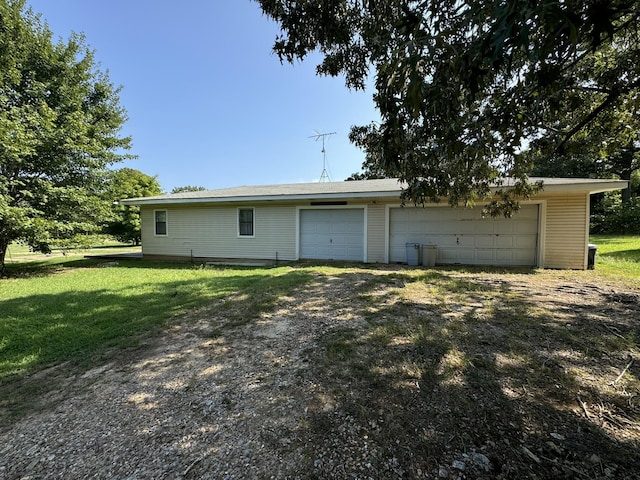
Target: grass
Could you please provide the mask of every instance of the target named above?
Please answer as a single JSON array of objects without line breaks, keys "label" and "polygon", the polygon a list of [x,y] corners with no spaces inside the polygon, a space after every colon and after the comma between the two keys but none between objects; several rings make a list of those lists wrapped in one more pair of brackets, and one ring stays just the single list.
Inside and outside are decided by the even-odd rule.
[{"label": "grass", "polygon": [[[229,320],[238,324],[254,319],[259,312],[271,308],[275,300],[310,277],[307,273],[286,267],[272,268],[201,268],[183,264],[154,264],[123,260],[116,265],[104,261],[58,258],[48,261],[25,264],[8,270],[14,277],[0,280],[0,381],[13,376],[27,374],[54,364],[70,361],[90,363],[92,358],[99,358],[114,349],[118,350],[136,345],[140,336],[164,327],[176,316],[219,300],[219,309],[228,313]],[[239,303],[243,307],[241,314],[236,307]],[[234,297],[240,291],[245,295]]]},{"label": "grass", "polygon": [[18,243],[13,243],[8,247],[5,260],[7,264],[40,261],[44,261],[59,258],[81,256],[89,254],[106,254],[123,253],[140,252],[142,247],[129,244],[124,244],[113,240],[109,237],[99,236],[93,236],[91,244],[80,247],[72,248],[52,248],[51,254],[43,254],[38,252],[34,252],[26,245]]},{"label": "grass", "polygon": [[606,277],[626,280],[631,281],[640,278],[640,236],[624,236],[602,235],[595,235],[590,237],[590,242],[597,245],[595,269],[597,273]]}]

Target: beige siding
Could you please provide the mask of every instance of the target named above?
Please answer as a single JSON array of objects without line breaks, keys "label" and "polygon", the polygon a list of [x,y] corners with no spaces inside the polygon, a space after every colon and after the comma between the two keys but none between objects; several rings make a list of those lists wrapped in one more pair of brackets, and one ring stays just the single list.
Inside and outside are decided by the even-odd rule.
[{"label": "beige siding", "polygon": [[370,204],[367,209],[368,213],[367,224],[367,261],[374,263],[384,263],[385,259],[385,208],[384,204]]},{"label": "beige siding", "polygon": [[588,194],[581,193],[548,197],[546,211],[544,267],[551,268],[585,269],[586,263],[588,228]]},{"label": "beige siding", "polygon": [[209,258],[248,259],[272,259],[289,260],[295,259],[296,249],[296,206],[258,206],[254,207],[255,236],[251,238],[238,238],[237,206],[218,207],[214,206],[184,206],[167,206],[167,236],[154,236],[154,207],[142,207],[142,231],[143,254],[150,255]]},{"label": "beige siding", "polygon": [[[176,257],[275,260],[277,251],[278,260],[295,260],[297,254],[296,203],[275,204],[242,205],[246,207],[253,207],[255,215],[255,238],[238,238],[237,211],[238,204],[221,206],[211,205],[176,205],[163,208],[168,212],[166,237],[154,235],[154,206],[142,207],[143,254]],[[541,266],[549,268],[565,268],[582,269],[586,267],[588,228],[588,208],[589,194],[582,192],[560,194],[544,192],[533,200],[542,202],[539,238],[541,250]],[[386,204],[399,205],[399,199],[381,199],[367,201],[367,262],[383,263],[386,256]],[[353,203],[354,208],[364,203]]]}]

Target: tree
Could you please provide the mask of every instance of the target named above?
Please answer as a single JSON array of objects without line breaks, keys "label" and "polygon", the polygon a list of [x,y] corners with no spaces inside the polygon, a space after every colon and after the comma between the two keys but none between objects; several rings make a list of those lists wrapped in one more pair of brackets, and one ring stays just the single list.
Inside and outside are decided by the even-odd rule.
[{"label": "tree", "polygon": [[124,109],[119,106],[118,89],[112,85],[107,75],[96,68],[93,54],[85,45],[83,36],[73,34],[68,41],[53,42],[51,32],[31,10],[25,10],[25,0],[0,0],[0,266],[3,270],[7,246],[14,241],[23,241],[36,251],[48,252],[51,241],[93,228],[96,223],[96,207],[108,166],[130,156],[121,153],[130,147],[130,137],[119,137],[119,131],[127,118]]},{"label": "tree", "polygon": [[[273,46],[281,61],[294,62],[317,50],[324,56],[316,72],[331,76],[343,75],[348,88],[363,89],[371,73],[375,74],[374,100],[383,121],[353,130],[352,134],[365,149],[368,161],[408,184],[402,196],[417,203],[447,197],[452,204],[471,204],[490,195],[492,185],[502,185],[502,202],[491,204],[490,212],[510,214],[517,205],[516,198],[529,196],[540,187],[527,182],[533,164],[526,147],[536,140],[546,140],[549,150],[562,162],[569,143],[605,114],[626,107],[626,99],[636,96],[640,86],[640,3],[635,0],[600,0],[532,2],[528,0],[427,0],[419,1],[393,0],[258,0],[263,12],[279,24],[281,31]],[[610,150],[620,152],[624,146],[617,143]],[[616,52],[607,62],[604,52]],[[585,105],[587,96],[595,101]]]},{"label": "tree", "polygon": [[[534,158],[534,174],[546,176],[560,176],[615,177],[630,181],[634,172],[640,168],[640,93],[637,89],[620,95],[613,108],[602,111],[571,138],[566,140],[559,150],[546,136],[533,140],[529,152]],[[571,103],[572,109],[558,110],[554,127],[557,130],[566,129],[579,118],[584,118],[605,102],[609,93],[593,86],[574,93]],[[619,58],[625,50],[609,46],[593,54],[588,62],[581,66],[600,77],[604,75],[603,71],[613,65],[623,63],[625,58]],[[631,188],[622,191],[622,202],[627,204],[631,196]]]},{"label": "tree", "polygon": [[156,176],[150,176],[132,168],[123,168],[111,173],[105,196],[106,201],[112,204],[112,217],[105,227],[105,233],[112,235],[122,242],[131,242],[138,246],[141,241],[140,207],[120,205],[118,201],[125,198],[135,198],[159,195],[163,193]]},{"label": "tree", "polygon": [[199,186],[194,186],[189,185],[185,186],[179,187],[174,187],[171,191],[170,193],[172,194],[190,192],[204,191],[207,190],[205,187]]},{"label": "tree", "polygon": [[347,181],[390,178],[394,178],[398,173],[390,168],[385,168],[381,153],[380,145],[375,143],[381,141],[374,127],[352,127],[349,137],[350,141],[360,148],[367,152],[366,158],[362,165],[362,171],[351,174],[346,180]]}]

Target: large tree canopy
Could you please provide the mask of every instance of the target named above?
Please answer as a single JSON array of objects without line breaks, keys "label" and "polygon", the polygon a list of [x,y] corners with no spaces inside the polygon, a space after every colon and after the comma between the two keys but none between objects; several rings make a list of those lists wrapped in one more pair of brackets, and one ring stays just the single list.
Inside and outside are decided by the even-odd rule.
[{"label": "large tree canopy", "polygon": [[[319,74],[343,75],[349,88],[363,89],[372,73],[375,78],[374,100],[381,116],[381,123],[352,129],[351,139],[366,149],[369,169],[400,177],[409,184],[404,197],[419,203],[447,196],[452,204],[471,204],[489,194],[491,184],[505,185],[501,212],[509,213],[516,197],[529,195],[536,188],[527,182],[533,156],[527,150],[534,147],[539,153],[562,160],[576,138],[588,137],[589,128],[605,116],[637,104],[640,85],[640,3],[636,0],[550,0],[542,2],[527,0],[258,0],[264,13],[278,22],[282,30],[273,47],[280,59],[292,62],[318,50],[324,57],[317,69]],[[614,156],[627,147],[617,139],[607,147]],[[630,142],[638,144],[637,131],[631,137]]]},{"label": "large tree canopy", "polygon": [[4,265],[4,258],[8,244],[14,241],[24,241],[36,250],[48,251],[50,241],[93,227],[107,166],[128,157],[121,152],[130,147],[130,139],[119,136],[120,129],[126,119],[126,113],[119,105],[118,89],[112,85],[107,75],[97,69],[92,53],[85,44],[82,36],[74,35],[67,41],[54,42],[50,31],[32,11],[25,9],[25,0],[0,0],[0,267]]},{"label": "large tree canopy", "polygon": [[127,206],[120,204],[119,200],[127,198],[134,198],[161,195],[163,192],[156,176],[150,176],[138,170],[127,168],[122,168],[110,174],[105,191],[105,200],[112,205],[111,216],[105,227],[105,233],[112,235],[122,242],[131,242],[138,246],[141,240],[140,206]]}]

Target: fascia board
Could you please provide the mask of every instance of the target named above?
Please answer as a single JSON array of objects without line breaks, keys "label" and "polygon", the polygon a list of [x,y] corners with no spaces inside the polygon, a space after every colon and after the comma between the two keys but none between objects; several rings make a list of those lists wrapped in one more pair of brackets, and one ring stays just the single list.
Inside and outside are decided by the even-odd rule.
[{"label": "fascia board", "polygon": [[368,192],[346,193],[307,194],[289,195],[246,196],[230,197],[211,197],[174,199],[168,198],[156,199],[148,198],[126,199],[119,202],[124,205],[132,205],[143,206],[141,205],[180,204],[215,203],[226,203],[257,202],[311,200],[315,200],[319,201],[330,200],[358,199],[369,198],[400,198],[401,190],[393,192]]},{"label": "fascia board", "polygon": [[612,181],[592,182],[583,182],[559,184],[543,184],[543,189],[540,193],[542,194],[546,193],[569,192],[587,192],[591,194],[609,191],[621,190],[628,187],[629,182],[622,180],[610,180]]}]

